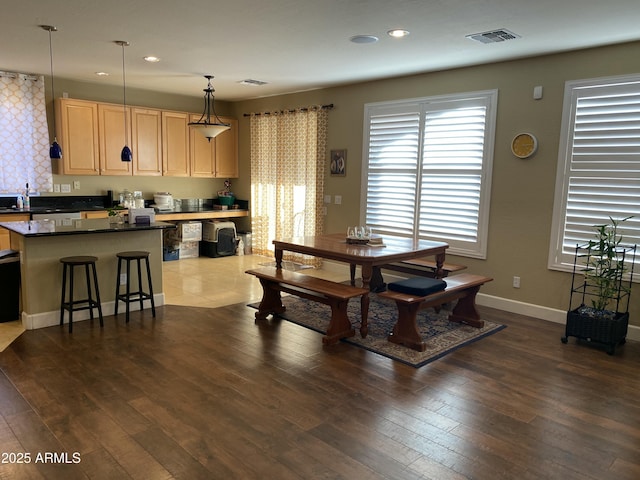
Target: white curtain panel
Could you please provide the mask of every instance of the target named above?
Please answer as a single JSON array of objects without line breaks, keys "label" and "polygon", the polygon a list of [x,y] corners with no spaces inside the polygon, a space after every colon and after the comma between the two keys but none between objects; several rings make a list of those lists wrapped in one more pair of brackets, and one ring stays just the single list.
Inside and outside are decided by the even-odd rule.
[{"label": "white curtain panel", "polygon": [[49,155],[49,132],[47,122],[44,87],[44,77],[22,74],[0,72],[0,193],[13,193],[24,192],[26,184],[34,191],[52,191],[52,167]]}]

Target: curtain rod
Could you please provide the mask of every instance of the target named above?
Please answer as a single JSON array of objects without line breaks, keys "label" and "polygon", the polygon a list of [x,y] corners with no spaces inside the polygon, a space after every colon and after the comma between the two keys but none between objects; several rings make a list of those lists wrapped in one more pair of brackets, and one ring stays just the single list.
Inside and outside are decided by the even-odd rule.
[{"label": "curtain rod", "polygon": [[[282,110],[273,112],[251,113],[245,113],[244,115],[245,117],[254,115],[258,116],[263,115],[269,115],[283,113],[293,113],[297,111],[307,111],[315,107],[304,107],[298,109]],[[328,104],[326,105],[321,105],[320,108],[323,109],[331,109],[335,106],[332,104]]]}]

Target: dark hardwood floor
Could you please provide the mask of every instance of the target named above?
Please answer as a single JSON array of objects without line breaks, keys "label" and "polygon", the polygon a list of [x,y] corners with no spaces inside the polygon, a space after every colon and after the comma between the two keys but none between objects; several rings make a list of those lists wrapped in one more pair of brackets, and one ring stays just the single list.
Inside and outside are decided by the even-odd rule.
[{"label": "dark hardwood floor", "polygon": [[505,330],[458,350],[418,370],[344,343],[323,348],[320,334],[282,320],[256,325],[253,310],[241,305],[212,309],[172,306],[160,307],[155,321],[148,312],[133,312],[129,325],[121,318],[107,317],[101,330],[96,322],[77,322],[72,335],[59,326],[26,332],[0,355],[0,479],[235,479],[543,479],[640,479],[640,343],[630,341],[613,356],[571,339],[565,346],[560,341],[564,326],[485,308],[480,309],[485,318],[509,325]]}]

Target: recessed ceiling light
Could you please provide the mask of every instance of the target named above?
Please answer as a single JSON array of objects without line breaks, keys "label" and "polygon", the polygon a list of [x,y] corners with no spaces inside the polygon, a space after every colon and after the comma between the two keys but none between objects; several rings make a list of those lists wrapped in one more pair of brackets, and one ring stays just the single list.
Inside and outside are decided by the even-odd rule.
[{"label": "recessed ceiling light", "polygon": [[145,61],[153,63],[156,63],[160,61],[160,58],[155,56],[147,56],[143,57]]},{"label": "recessed ceiling light", "polygon": [[392,29],[387,32],[388,35],[395,38],[401,38],[409,35],[411,33],[407,30],[401,29]]},{"label": "recessed ceiling light", "polygon": [[100,71],[94,73],[98,76],[109,76],[109,73],[108,72]]},{"label": "recessed ceiling light", "polygon": [[361,44],[366,44],[375,43],[379,40],[378,37],[371,35],[355,35],[350,38],[350,41],[354,43]]}]

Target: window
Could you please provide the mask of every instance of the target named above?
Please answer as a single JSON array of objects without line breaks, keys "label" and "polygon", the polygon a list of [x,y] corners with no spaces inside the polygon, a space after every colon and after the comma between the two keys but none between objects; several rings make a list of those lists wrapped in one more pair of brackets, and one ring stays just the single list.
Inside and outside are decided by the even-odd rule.
[{"label": "window", "polygon": [[456,95],[434,97],[365,105],[365,129],[364,149],[366,160],[363,175],[363,221],[378,233],[418,239],[445,241],[450,245],[449,252],[477,258],[486,258],[491,175],[497,99],[497,90]]},{"label": "window", "polygon": [[609,223],[609,217],[619,219],[634,216],[622,225],[623,241],[630,244],[640,243],[640,76],[566,82],[561,137],[559,153],[549,264],[550,268],[568,270],[572,264],[576,244],[582,244],[594,237],[594,225]]}]

